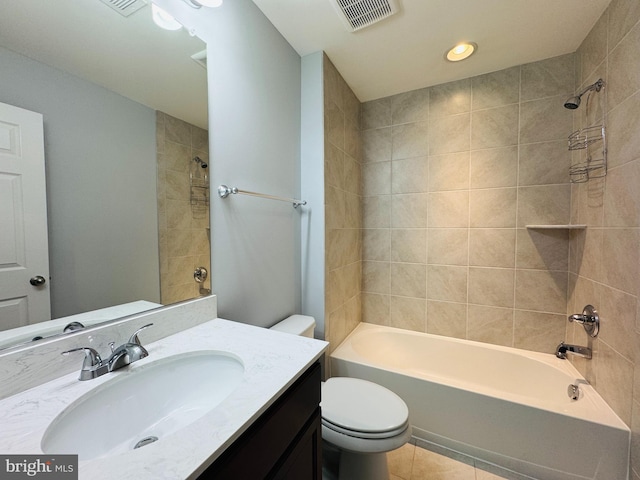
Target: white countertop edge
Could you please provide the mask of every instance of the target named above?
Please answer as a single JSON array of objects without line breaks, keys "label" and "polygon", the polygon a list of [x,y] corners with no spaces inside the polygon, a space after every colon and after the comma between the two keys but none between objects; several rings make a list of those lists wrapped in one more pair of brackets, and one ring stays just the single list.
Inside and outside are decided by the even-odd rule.
[{"label": "white countertop edge", "polygon": [[[160,359],[186,352],[204,350],[217,350],[230,352],[241,358],[245,366],[244,377],[239,387],[217,407],[184,429],[145,447],[117,455],[79,462],[79,478],[89,480],[111,479],[116,477],[159,480],[195,478],[247,429],[311,365],[318,360],[327,347],[327,342],[292,335],[221,319],[215,319],[147,345],[150,356],[122,370],[82,383],[77,379],[81,363],[79,359],[77,371],[0,401],[0,452],[7,454],[41,454],[40,441],[50,422],[74,401],[91,390],[120,375],[132,375],[138,368]],[[86,440],[101,433],[88,431]]]}]

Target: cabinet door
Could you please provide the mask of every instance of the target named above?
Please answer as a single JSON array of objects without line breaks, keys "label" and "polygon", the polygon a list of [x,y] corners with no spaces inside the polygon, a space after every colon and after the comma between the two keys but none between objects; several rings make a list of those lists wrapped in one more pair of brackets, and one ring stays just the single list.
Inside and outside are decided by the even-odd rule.
[{"label": "cabinet door", "polygon": [[[199,476],[197,480],[257,480],[279,478],[301,480],[321,479],[321,458],[319,454],[321,446],[320,408],[320,365],[316,362],[301,377],[216,460]],[[312,472],[303,476],[289,476],[288,471],[297,471]]]},{"label": "cabinet door", "polygon": [[322,480],[322,460],[321,423],[320,408],[315,413],[307,427],[296,441],[283,464],[273,475],[268,477],[276,480]]}]

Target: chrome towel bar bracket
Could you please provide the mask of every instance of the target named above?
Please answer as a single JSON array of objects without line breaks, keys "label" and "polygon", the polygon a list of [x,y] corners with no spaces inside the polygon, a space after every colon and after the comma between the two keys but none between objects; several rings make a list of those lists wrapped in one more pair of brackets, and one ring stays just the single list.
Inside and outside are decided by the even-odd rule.
[{"label": "chrome towel bar bracket", "polygon": [[225,198],[232,194],[240,194],[252,196],[274,200],[287,202],[292,204],[294,208],[296,208],[301,205],[305,205],[308,203],[306,201],[276,196],[265,194],[239,189],[235,187],[229,187],[225,185],[220,185],[218,188],[218,194],[220,198]]}]

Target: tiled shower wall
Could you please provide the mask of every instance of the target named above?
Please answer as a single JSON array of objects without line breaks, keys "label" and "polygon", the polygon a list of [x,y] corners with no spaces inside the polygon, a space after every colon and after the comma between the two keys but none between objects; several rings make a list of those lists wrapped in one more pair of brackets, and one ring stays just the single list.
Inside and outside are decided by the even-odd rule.
[{"label": "tiled shower wall", "polygon": [[572,188],[572,222],[588,224],[586,231],[572,233],[571,242],[568,313],[581,312],[585,304],[591,303],[599,309],[601,320],[601,332],[596,340],[589,339],[580,325],[567,324],[567,337],[570,342],[590,346],[594,349],[594,359],[573,362],[633,431],[631,467],[633,472],[630,478],[640,480],[640,305],[638,301],[640,290],[640,58],[640,3],[636,0],[613,0],[578,50],[576,56],[576,85],[579,90],[601,78],[607,83],[605,89],[593,97],[597,102],[590,103],[590,119],[586,119],[585,95],[582,106],[574,113],[575,128],[600,121],[604,110],[608,147],[608,173],[604,179],[591,179],[588,183],[574,184]]},{"label": "tiled shower wall", "polygon": [[[193,206],[191,200],[190,172],[203,173],[202,169],[194,163],[193,158],[197,156],[205,162],[209,163],[208,131],[158,111],[156,117],[158,180],[158,200],[161,304],[168,304],[200,296],[200,287],[210,289],[210,278],[203,284],[196,283],[193,275],[196,267],[202,266],[210,271],[209,218],[209,207],[199,202]],[[202,191],[197,191],[199,200]]]},{"label": "tiled shower wall", "polygon": [[325,54],[323,58],[323,71],[325,143],[325,336],[333,350],[357,325],[361,319],[360,293],[361,277],[361,183],[360,102]]},{"label": "tiled shower wall", "polygon": [[551,353],[565,335],[568,282],[568,230],[527,229],[527,225],[569,223],[570,215],[569,153],[565,141],[573,126],[571,112],[563,108],[564,101],[574,90],[574,54],[570,54],[489,74],[366,102],[362,106],[363,164],[363,321],[431,333]]}]

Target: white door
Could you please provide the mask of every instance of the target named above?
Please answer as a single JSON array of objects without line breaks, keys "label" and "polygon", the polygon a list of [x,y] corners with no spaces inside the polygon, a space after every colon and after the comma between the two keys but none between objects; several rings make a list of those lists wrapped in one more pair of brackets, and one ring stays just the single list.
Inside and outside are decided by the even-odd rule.
[{"label": "white door", "polygon": [[43,132],[43,120],[41,114],[0,103],[0,331],[50,319],[49,272]]}]

